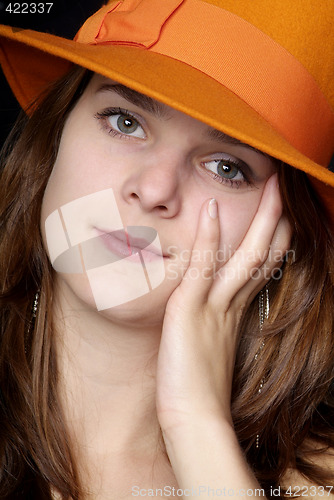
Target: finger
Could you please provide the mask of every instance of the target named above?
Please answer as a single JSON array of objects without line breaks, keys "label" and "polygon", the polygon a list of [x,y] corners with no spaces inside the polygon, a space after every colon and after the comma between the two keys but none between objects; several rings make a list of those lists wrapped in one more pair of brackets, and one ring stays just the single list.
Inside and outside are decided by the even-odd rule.
[{"label": "finger", "polygon": [[243,240],[232,256],[228,261],[217,273],[215,283],[210,292],[210,299],[214,304],[221,305],[221,298],[223,292],[227,305],[231,301],[238,291],[248,283],[254,270],[260,268],[268,258],[270,245],[272,241],[282,213],[282,205],[277,180],[277,174],[273,174],[267,182],[257,211],[251,224]]},{"label": "finger", "polygon": [[268,257],[261,267],[253,271],[250,281],[239,291],[239,300],[244,303],[245,302],[250,303],[267,282],[271,279],[280,279],[282,275],[282,271],[281,268],[285,259],[286,254],[289,250],[291,241],[292,229],[288,220],[285,216],[282,216],[274,233],[270,247]]},{"label": "finger", "polygon": [[201,209],[194,244],[191,252],[191,256],[188,268],[180,285],[184,291],[187,291],[190,300],[202,303],[211,288],[216,270],[216,256],[218,251],[220,238],[219,221],[218,202],[213,198],[204,203]]}]

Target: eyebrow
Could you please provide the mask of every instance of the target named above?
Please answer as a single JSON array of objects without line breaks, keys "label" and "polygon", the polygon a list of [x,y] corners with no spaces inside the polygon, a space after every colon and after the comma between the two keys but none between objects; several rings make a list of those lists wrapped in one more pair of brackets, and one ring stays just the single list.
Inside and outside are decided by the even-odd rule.
[{"label": "eyebrow", "polygon": [[[154,99],[121,84],[114,83],[116,84],[102,84],[97,90],[97,92],[106,92],[111,91],[151,114],[159,119],[169,119],[171,116],[168,106]],[[236,145],[250,149],[272,160],[271,156],[235,138],[228,135],[223,132],[213,128],[208,125],[207,127],[206,134],[210,139],[227,144],[231,144]]]},{"label": "eyebrow", "polygon": [[147,96],[125,86],[120,84],[104,84],[98,88],[97,92],[111,91],[115,93],[137,106],[148,112],[154,116],[160,119],[166,119],[170,118],[170,113],[167,106]]}]

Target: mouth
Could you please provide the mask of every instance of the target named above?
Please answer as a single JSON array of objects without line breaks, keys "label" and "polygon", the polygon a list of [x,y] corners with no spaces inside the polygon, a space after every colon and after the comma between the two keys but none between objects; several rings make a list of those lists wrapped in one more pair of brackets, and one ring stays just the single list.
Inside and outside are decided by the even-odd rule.
[{"label": "mouth", "polygon": [[129,226],[125,229],[117,230],[109,230],[101,229],[96,227],[94,228],[104,246],[112,253],[120,258],[125,258],[129,261],[134,262],[141,262],[142,258],[146,262],[151,262],[169,257],[163,253],[161,248],[153,243],[157,236],[157,232],[152,228],[144,226]]}]

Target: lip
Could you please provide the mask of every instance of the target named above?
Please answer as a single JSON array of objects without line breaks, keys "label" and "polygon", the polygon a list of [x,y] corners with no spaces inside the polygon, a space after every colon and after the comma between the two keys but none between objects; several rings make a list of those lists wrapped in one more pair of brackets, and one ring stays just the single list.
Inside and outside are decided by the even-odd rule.
[{"label": "lip", "polygon": [[94,228],[103,244],[109,251],[121,258],[126,258],[129,262],[141,263],[143,259],[145,263],[160,260],[169,257],[164,255],[160,249],[145,238],[140,238],[129,235],[126,229],[116,230],[106,230],[95,227]]}]

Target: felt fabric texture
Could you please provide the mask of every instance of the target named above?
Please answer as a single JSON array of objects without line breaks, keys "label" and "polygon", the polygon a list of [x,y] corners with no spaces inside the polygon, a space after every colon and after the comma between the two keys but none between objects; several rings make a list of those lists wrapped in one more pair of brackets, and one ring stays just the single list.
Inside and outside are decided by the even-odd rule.
[{"label": "felt fabric texture", "polygon": [[[295,0],[291,2],[279,2],[270,0],[164,0],[164,7],[157,12],[157,0],[113,0],[83,26],[74,41],[28,30],[17,30],[4,26],[0,26],[0,61],[6,76],[22,107],[26,108],[49,83],[66,72],[72,62],[102,74],[179,110],[304,171],[314,179],[314,186],[324,201],[334,224],[334,174],[326,168],[334,151],[334,82],[334,4],[332,0]],[[176,59],[176,54],[166,55],[154,51],[169,18],[174,22],[188,3],[195,10],[193,19],[203,20],[198,5],[207,12],[227,11],[240,18],[240,23],[249,23],[281,48],[282,64],[278,89],[285,84],[288,91],[291,68],[298,67],[308,76],[292,89],[290,98],[281,103],[281,122],[274,121],[271,111],[272,92],[259,92],[256,97],[259,107],[250,102],[238,91],[218,81],[214,72],[219,62],[219,51],[212,57],[212,49],[206,57],[213,61],[212,72]],[[105,17],[113,10],[120,13],[128,12],[132,17],[132,23],[139,23],[134,40],[106,41],[106,29]],[[223,38],[228,26],[211,24],[215,26],[213,38]],[[231,55],[221,61],[227,73],[236,64]],[[255,40],[240,35],[240,43],[246,49]],[[288,123],[291,115],[299,117],[290,130],[280,124]],[[275,82],[275,73],[268,68],[268,78]],[[250,69],[247,84],[255,86]],[[187,30],[196,29],[191,20],[187,23]],[[304,82],[311,82],[314,86],[311,92]],[[319,113],[317,103],[327,111]],[[138,35],[147,45],[138,44]],[[240,71],[244,80],[248,74]],[[288,60],[292,60],[292,66],[286,65]],[[160,27],[157,34],[154,23]],[[151,13],[145,18],[145,10]],[[128,18],[121,19],[126,24]]]}]

